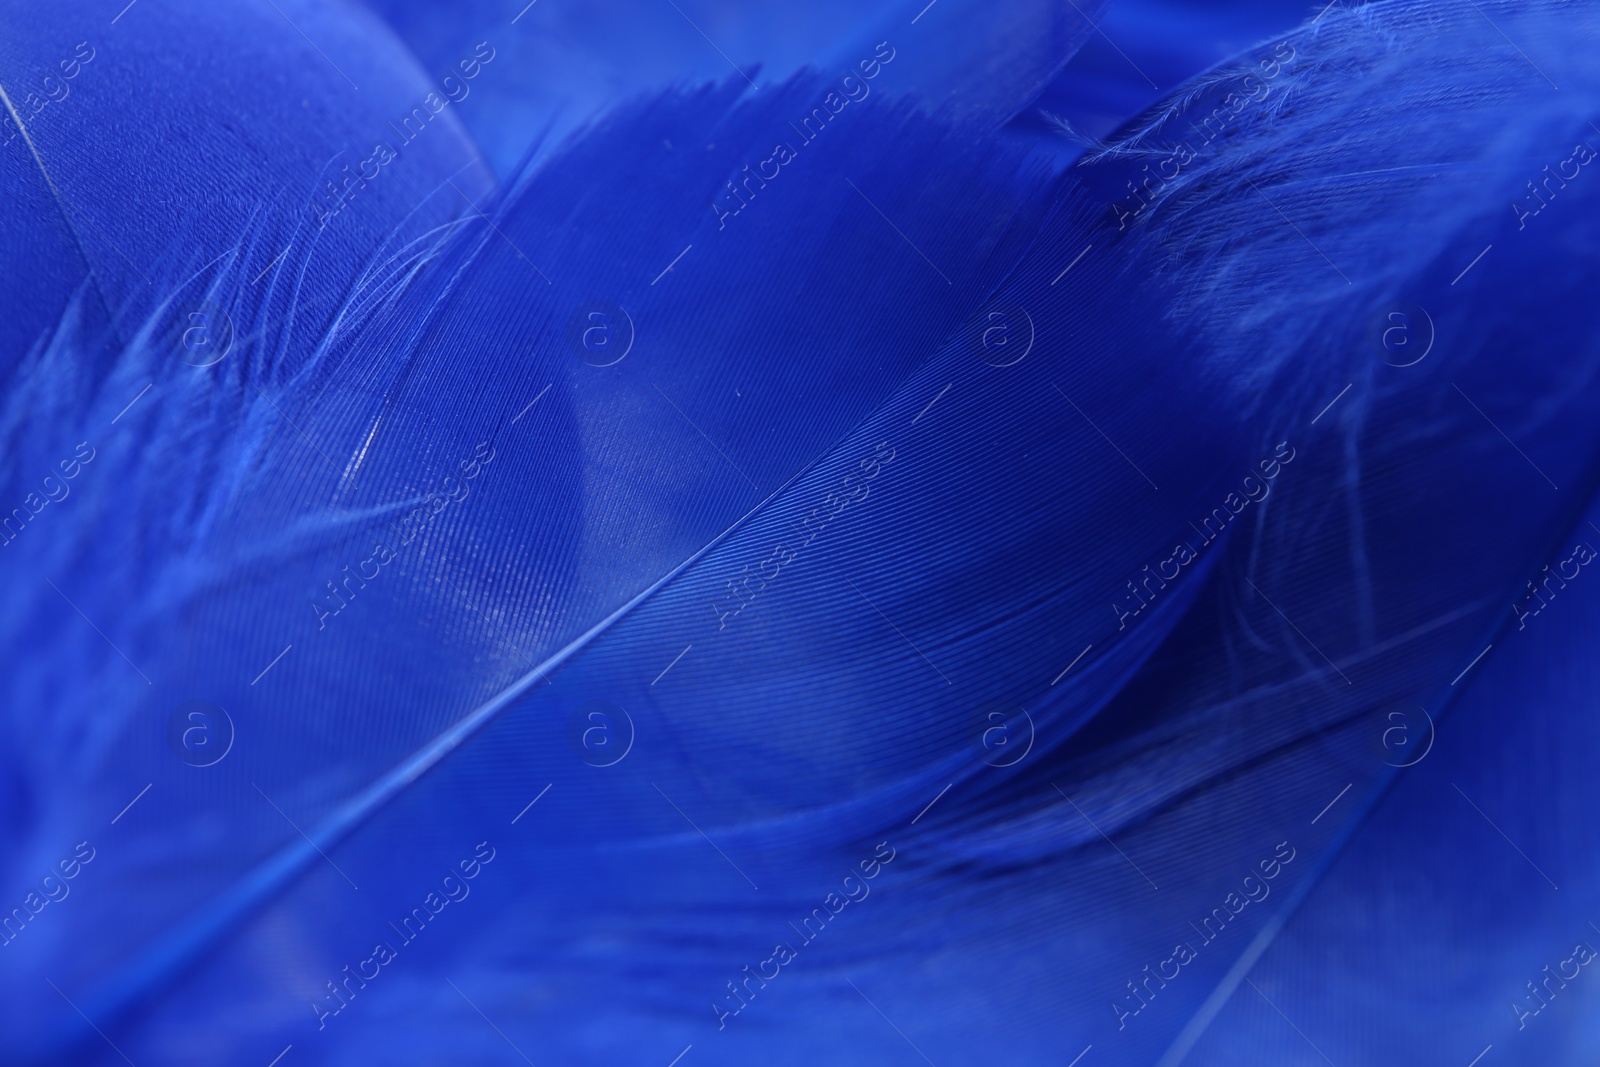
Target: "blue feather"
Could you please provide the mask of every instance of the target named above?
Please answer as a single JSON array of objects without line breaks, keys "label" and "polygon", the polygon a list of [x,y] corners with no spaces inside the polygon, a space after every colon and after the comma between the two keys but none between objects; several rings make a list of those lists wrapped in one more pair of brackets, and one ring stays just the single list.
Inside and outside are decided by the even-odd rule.
[{"label": "blue feather", "polygon": [[[1418,842],[1369,816],[1459,809],[1439,776],[1498,747],[1496,707],[1581,641],[1584,598],[1550,613],[1552,651],[1482,652],[1529,616],[1524,587],[1591,522],[1597,448],[1594,197],[1584,179],[1600,19],[1578,4],[1407,1],[1335,9],[1186,83],[1070,168],[1002,124],[1045,84],[1085,31],[1077,17],[1017,11],[1063,30],[1026,42],[1016,66],[970,29],[915,59],[911,44],[866,45],[851,83],[828,73],[660,91],[608,111],[554,144],[506,189],[448,188],[457,131],[400,160],[422,208],[359,191],[349,234],[266,263],[278,240],[310,224],[232,176],[196,232],[230,232],[233,252],[204,260],[123,210],[114,226],[161,281],[145,293],[91,243],[17,342],[0,426],[13,446],[2,485],[23,510],[8,538],[6,793],[8,900],[83,841],[70,889],[5,940],[16,1062],[173,1061],[361,1061],[564,1060],[1066,1062],[1087,1044],[1115,1063],[1304,1056],[1265,1026],[1311,1012],[1346,1058],[1429,1063],[1430,1019],[1387,1021],[1383,1048],[1352,1036],[1374,1000],[1393,993],[1394,931],[1380,928],[1367,961],[1318,950],[1353,924],[1350,895],[1410,904],[1416,895],[1369,888]],[[1577,923],[1565,913],[1518,923],[1440,1005],[1465,1027],[1509,963]],[[1453,778],[1586,884],[1585,829],[1568,819],[1548,842],[1530,819],[1541,798]],[[1392,713],[1420,705],[1460,736],[1427,762],[1396,769]],[[353,44],[369,16],[292,14],[404,87],[410,61]],[[171,315],[228,310],[229,351],[206,367]],[[1588,679],[1542,682],[1550,716],[1528,735],[1548,755]],[[1590,1040],[1558,1001],[1536,1039],[1557,1059]],[[1299,952],[1320,960],[1326,1016],[1293,987]],[[79,167],[73,194],[112,208],[112,173]],[[74,213],[33,206],[27,223],[62,236]],[[1506,856],[1503,899],[1539,888]],[[1462,891],[1450,911],[1480,926],[1493,911]],[[937,72],[991,90],[951,104]],[[294,154],[302,176],[326,163],[315,141]],[[1470,867],[1440,858],[1438,887]],[[503,127],[527,139],[529,109]]]},{"label": "blue feather", "polygon": [[614,0],[580,6],[525,3],[509,14],[502,3],[477,0],[444,8],[411,0],[380,0],[374,5],[430,68],[447,72],[475,41],[487,39],[508,58],[470,88],[471,104],[463,100],[462,117],[501,175],[514,176],[536,133],[570,134],[624,101],[670,85],[730,79],[756,92],[781,84],[805,68],[840,76],[854,73],[879,41],[891,42],[901,55],[887,87],[896,94],[912,93],[926,106],[1001,122],[1020,111],[1091,37],[1108,4],[1103,0],[1057,5],[1021,0],[901,0],[868,8],[841,2],[754,7],[722,0],[646,4]]}]

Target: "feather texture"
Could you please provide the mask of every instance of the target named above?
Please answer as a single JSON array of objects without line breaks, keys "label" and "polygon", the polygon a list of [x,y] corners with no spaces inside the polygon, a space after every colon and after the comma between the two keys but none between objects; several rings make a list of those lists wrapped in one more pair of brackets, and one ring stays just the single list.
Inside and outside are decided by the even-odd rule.
[{"label": "feather texture", "polygon": [[[867,44],[851,81],[812,72],[650,94],[579,129],[493,197],[449,170],[458,130],[401,159],[422,207],[356,196],[365,231],[252,270],[302,220],[231,182],[205,227],[239,234],[238,251],[209,262],[147,244],[158,300],[85,245],[83,270],[48,282],[61,313],[16,357],[0,426],[16,446],[4,485],[18,500],[75,440],[95,442],[64,499],[36,512],[5,543],[8,707],[54,709],[46,729],[12,711],[4,808],[9,876],[17,886],[130,797],[66,901],[7,944],[6,999],[29,1019],[12,1055],[32,1063],[111,1055],[83,1018],[110,1028],[135,1062],[267,1058],[287,1043],[307,1062],[523,1058],[593,1064],[690,1054],[714,1062],[887,1062],[915,1050],[947,1063],[1053,1062],[1090,1043],[1118,1062],[1233,1062],[1267,1025],[1243,977],[1259,959],[1277,976],[1349,918],[1372,878],[1415,840],[1367,827],[1369,814],[1458,804],[1438,775],[1500,745],[1503,697],[1589,633],[1581,602],[1551,623],[1551,650],[1473,659],[1526,616],[1522,587],[1568,551],[1596,481],[1595,205],[1579,161],[1600,90],[1587,54],[1600,20],[1580,4],[1409,0],[1337,9],[1184,84],[1071,168],[1003,126],[1082,40],[1086,15],[1044,14],[1018,63],[961,27],[978,9],[956,6],[936,46]],[[222,361],[184,360],[169,318],[199,294],[236,332]],[[1392,713],[1417,706],[1460,734],[1430,762],[1396,768]],[[1529,745],[1554,745],[1587,689],[1582,674],[1547,681]],[[1358,997],[1386,991],[1382,927],[1372,961],[1328,960],[1322,975]],[[196,699],[231,746],[217,761],[182,740]],[[1383,1046],[1432,1063],[1417,1020],[1386,1024]],[[27,222],[62,243],[74,214],[32,203]],[[1518,947],[1574,926],[1566,912],[1516,926]],[[1582,827],[1563,821],[1557,851],[1586,879]],[[1575,1020],[1538,1038],[1558,1058],[1585,1041]],[[1511,934],[1470,979],[1482,989],[1513,955]],[[324,16],[330,37],[370,25],[355,12]],[[1499,813],[1528,800],[1469,783]],[[953,104],[931,85],[984,84]],[[380,77],[415,77],[397,50]]]}]

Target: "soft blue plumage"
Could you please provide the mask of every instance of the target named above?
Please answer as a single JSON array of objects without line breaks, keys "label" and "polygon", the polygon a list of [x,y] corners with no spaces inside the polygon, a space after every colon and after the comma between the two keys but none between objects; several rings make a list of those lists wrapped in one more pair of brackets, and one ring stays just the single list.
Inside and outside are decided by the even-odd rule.
[{"label": "soft blue plumage", "polygon": [[[559,102],[523,56],[607,54],[571,12],[466,10],[455,30],[494,44],[474,81],[324,224],[304,193],[440,83],[364,10],[271,5],[211,16],[144,0],[104,31],[87,9],[27,15],[0,60],[7,95],[33,58],[103,31],[94,59],[6,155],[8,308],[1,486],[25,518],[5,542],[4,891],[17,902],[79,840],[95,858],[1,950],[10,1063],[282,1062],[865,1063],[1110,1063],[1464,1063],[1489,1043],[1510,1062],[1584,1062],[1596,1043],[1584,980],[1521,1028],[1503,1004],[1583,934],[1593,841],[1584,826],[1585,582],[1530,619],[1524,585],[1588,537],[1597,456],[1595,204],[1577,145],[1600,146],[1595,11],[1584,3],[1417,0],[1331,8],[1213,68],[1204,41],[1160,53],[1160,101],[1103,140],[1084,120],[1130,94],[1093,65],[1059,72],[1078,45],[1170,16],[1168,6],[965,5],[792,15],[809,33],[774,46],[769,25],[698,11],[741,74],[683,27],[684,86],[631,59],[683,18],[669,8],[614,25],[613,71]],[[174,709],[198,699],[227,709],[233,746],[210,767],[175,758]],[[233,323],[227,357],[196,368],[178,340],[192,308]],[[410,940],[394,926],[474,855],[471,887]],[[1399,770],[1391,712],[1425,707],[1437,746]],[[422,31],[438,15],[391,3],[383,12],[434,67],[455,43]],[[1275,857],[1269,893],[1206,933],[1195,927]],[[26,496],[76,454],[70,494],[34,512]],[[846,875],[877,859],[869,895],[831,910]],[[1180,939],[1199,947],[1175,978],[1147,979]],[[1284,16],[1262,4],[1231,17],[1265,36]],[[385,941],[395,958],[333,993]],[[833,916],[813,942],[795,925],[818,908]],[[795,959],[752,981],[779,941]],[[494,189],[467,129],[508,179]]]}]

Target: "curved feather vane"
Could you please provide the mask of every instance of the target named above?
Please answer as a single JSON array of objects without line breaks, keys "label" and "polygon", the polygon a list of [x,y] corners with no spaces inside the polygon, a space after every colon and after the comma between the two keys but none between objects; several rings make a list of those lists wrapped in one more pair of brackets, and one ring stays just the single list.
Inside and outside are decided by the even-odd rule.
[{"label": "curved feather vane", "polygon": [[[1556,769],[1563,803],[1588,796],[1570,729],[1589,678],[1565,669],[1589,631],[1582,575],[1600,450],[1596,284],[1597,13],[1578,3],[1417,0],[1332,9],[1187,81],[1062,172],[1066,157],[1010,118],[1029,100],[1104,107],[1093,68],[1048,83],[1086,35],[1116,31],[1095,9],[1008,4],[1000,15],[946,0],[899,33],[858,18],[849,69],[789,72],[815,43],[707,86],[653,91],[595,118],[598,94],[568,111],[519,82],[448,106],[323,219],[247,181],[249,168],[140,170],[194,200],[193,232],[232,238],[209,257],[115,204],[111,172],[72,163],[73,130],[106,123],[105,104],[51,103],[4,176],[26,206],[13,263],[59,250],[16,334],[4,408],[7,602],[6,891],[22,902],[42,870],[76,868],[64,897],[25,911],[4,946],[16,1062],[437,1061],[621,1062],[1134,1062],[1463,1061],[1477,1049],[1426,1043],[1446,1014],[1479,1045],[1520,1042],[1558,1063],[1593,1045],[1577,1004],[1530,987],[1584,939],[1582,902],[1525,909],[1466,965],[1450,961],[1446,925],[1392,920],[1437,896],[1444,916],[1481,929],[1502,903],[1586,886],[1588,830],[1484,771],[1523,759]],[[307,45],[361,60],[361,101],[276,165],[288,181],[321,180],[325,153],[426,83],[362,12],[282,9],[229,74],[226,104],[190,103],[210,145],[255,141],[217,121],[274,51]],[[163,27],[213,41],[218,29],[146,0],[116,78],[169,69]],[[491,193],[455,109],[505,166],[504,145],[563,130],[509,186]],[[1374,1003],[1443,966],[1460,977],[1426,995],[1439,1009],[1361,1033]],[[477,88],[522,49],[597,48],[575,35],[493,48]],[[147,286],[106,257],[79,218],[148,264]],[[1520,691],[1541,711],[1508,746],[1506,704]],[[307,134],[270,110],[258,121],[285,145]],[[1198,42],[1164,61],[1177,78],[1205,62]],[[1442,824],[1477,863],[1417,833]],[[647,19],[615,40],[637,50],[660,29]],[[414,38],[423,16],[397,5],[386,13]],[[1236,17],[1263,32],[1279,17],[1263,6]],[[1447,888],[1481,869],[1492,892]]]},{"label": "curved feather vane", "polygon": [[[1592,658],[1581,651],[1594,629],[1598,585],[1583,581],[1600,519],[1592,503],[1550,558],[1548,601],[1527,596],[1522,622],[1497,635],[1494,650],[1474,667],[1475,681],[1435,732],[1418,708],[1401,721],[1393,762],[1410,763],[1375,807],[1366,827],[1251,972],[1252,982],[1202,1016],[1189,1062],[1218,1062],[1242,1050],[1286,1060],[1303,1054],[1304,1040],[1282,1026],[1266,998],[1292,1018],[1317,1018],[1318,1030],[1308,1036],[1334,1061],[1471,1058],[1490,1046],[1534,1062],[1579,1063],[1593,1045],[1593,1024],[1579,980],[1600,937],[1593,926],[1595,832],[1592,822],[1594,719],[1581,710],[1593,691]],[[1371,1009],[1396,988],[1412,988],[1430,1031]],[[1349,952],[1348,930],[1375,951]]]},{"label": "curved feather vane", "polygon": [[447,8],[408,0],[381,0],[373,5],[417,51],[428,67],[449,73],[474,42],[487,38],[508,60],[464,91],[462,117],[502,174],[513,175],[535,136],[577,129],[622,101],[673,83],[730,78],[754,92],[780,85],[803,68],[856,76],[878,42],[888,41],[900,49],[891,92],[915,95],[926,107],[1001,122],[1022,109],[1093,35],[1106,10],[1105,0],[1081,0],[1059,5],[1020,0],[901,0],[869,7],[838,2],[756,7],[724,0],[649,3],[615,0],[580,5],[521,3],[509,14],[504,4],[475,0]]},{"label": "curved feather vane", "polygon": [[206,271],[227,264],[274,323],[315,339],[328,331],[332,313],[349,298],[348,281],[403,227],[416,234],[457,217],[463,195],[481,199],[490,189],[489,176],[458,123],[434,85],[373,15],[357,10],[334,12],[307,3],[252,3],[228,11],[159,2],[142,4],[114,22],[94,4],[56,4],[47,16],[9,4],[0,67],[5,102],[3,177],[19,208],[5,218],[4,267],[15,288],[0,336],[0,370],[13,382],[20,357],[52,330],[83,279],[89,282],[87,310],[109,320],[110,340],[127,344],[141,322],[182,331],[190,311],[207,299]]},{"label": "curved feather vane", "polygon": [[1096,31],[1079,55],[1034,99],[1029,110],[1015,119],[1018,130],[1034,132],[1052,127],[1069,131],[1075,138],[1062,143],[1062,151],[1071,152],[1081,141],[1111,135],[1128,119],[1198,75],[1239,55],[1258,42],[1280,39],[1306,19],[1306,5],[1288,0],[1241,0],[1223,5],[1197,3],[1192,0],[1120,0],[1096,18]]}]

